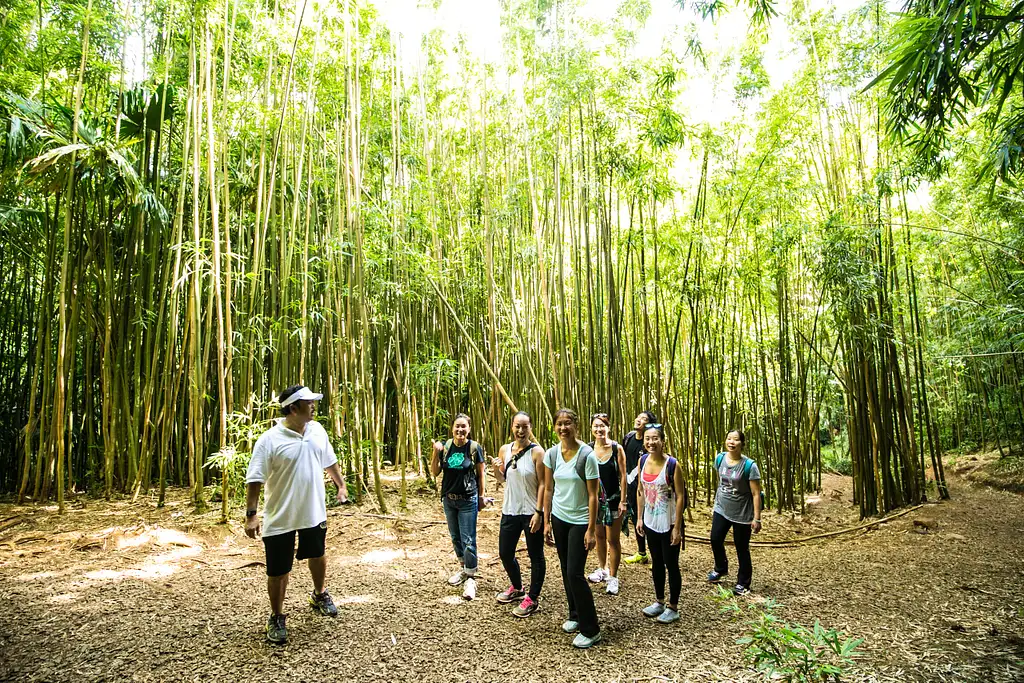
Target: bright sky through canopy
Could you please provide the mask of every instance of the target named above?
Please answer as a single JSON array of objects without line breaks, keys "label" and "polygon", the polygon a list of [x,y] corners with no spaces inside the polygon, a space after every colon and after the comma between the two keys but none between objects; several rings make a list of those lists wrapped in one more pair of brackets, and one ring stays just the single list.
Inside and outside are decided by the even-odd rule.
[{"label": "bright sky through canopy", "polygon": [[[378,0],[374,4],[389,27],[401,36],[403,56],[408,66],[416,66],[419,47],[424,35],[436,28],[451,36],[462,34],[474,56],[486,62],[499,63],[503,60],[501,17],[501,3],[496,0],[442,0],[436,10],[420,0]],[[745,6],[734,6],[715,21],[703,20],[688,8],[683,11],[671,0],[651,0],[651,13],[644,27],[638,32],[633,54],[640,58],[656,58],[667,44],[680,56],[685,52],[683,37],[691,24],[695,25],[711,65],[741,46],[749,30],[749,12]],[[689,75],[682,101],[703,103],[686,113],[689,123],[719,123],[735,115],[732,88],[717,87],[723,95],[715,96],[711,75],[695,64],[687,64]],[[769,39],[764,49],[764,67],[770,77],[772,90],[778,89],[790,79],[800,64],[801,55],[794,50],[786,16],[790,11],[789,3],[784,1],[778,4],[779,16],[774,18],[768,30]],[[589,0],[576,12],[579,17],[604,23],[614,21],[621,0]],[[863,0],[810,0],[808,4],[813,11],[834,7],[840,16],[864,4]]]}]

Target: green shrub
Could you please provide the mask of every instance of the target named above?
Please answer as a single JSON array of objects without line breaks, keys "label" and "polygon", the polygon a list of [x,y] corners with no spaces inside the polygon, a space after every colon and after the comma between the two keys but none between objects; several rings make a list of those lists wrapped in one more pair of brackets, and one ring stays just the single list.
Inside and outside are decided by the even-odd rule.
[{"label": "green shrub", "polygon": [[852,462],[849,451],[847,436],[844,431],[832,441],[830,445],[821,447],[822,467],[826,472],[848,476],[852,476]]},{"label": "green shrub", "polygon": [[[847,638],[835,629],[826,629],[816,620],[813,629],[791,624],[779,618],[775,612],[782,605],[769,599],[762,606],[751,602],[746,607],[748,633],[737,639],[737,643],[746,646],[744,655],[766,679],[805,683],[827,681],[838,681],[852,669],[857,648],[864,640],[859,638]],[[719,587],[715,600],[719,602],[722,611],[740,617],[744,611],[729,592]]]}]

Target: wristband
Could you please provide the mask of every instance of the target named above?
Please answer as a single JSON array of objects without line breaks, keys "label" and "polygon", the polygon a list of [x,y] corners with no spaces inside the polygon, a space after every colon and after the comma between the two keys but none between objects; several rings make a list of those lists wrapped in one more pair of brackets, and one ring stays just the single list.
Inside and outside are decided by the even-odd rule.
[{"label": "wristband", "polygon": [[257,509],[251,509],[246,511],[246,518],[248,518],[255,517],[257,513]]}]

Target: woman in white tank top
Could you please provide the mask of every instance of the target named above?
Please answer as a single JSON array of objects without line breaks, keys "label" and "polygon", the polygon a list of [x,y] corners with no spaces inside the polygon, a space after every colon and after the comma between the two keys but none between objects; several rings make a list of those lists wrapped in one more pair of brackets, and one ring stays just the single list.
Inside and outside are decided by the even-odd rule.
[{"label": "woman in white tank top", "polygon": [[[526,618],[535,612],[546,571],[544,552],[543,514],[544,491],[543,480],[539,475],[544,455],[543,448],[530,440],[532,435],[530,416],[521,410],[513,416],[512,429],[515,440],[501,448],[498,455],[492,462],[496,476],[506,482],[499,534],[499,555],[511,583],[506,590],[496,595],[496,600],[503,605],[521,600],[520,604],[512,610],[516,617]],[[520,566],[515,554],[519,538],[524,532],[531,566],[531,579],[529,591],[524,591]]]},{"label": "woman in white tank top", "polygon": [[[657,600],[642,611],[644,615],[666,624],[679,619],[678,600],[681,588],[679,557],[683,539],[683,512],[686,506],[686,494],[681,469],[675,459],[665,454],[664,432],[661,424],[646,424],[644,434],[644,446],[647,454],[641,458],[638,468],[639,487],[637,496],[638,518],[637,531],[646,537],[652,560],[652,576]],[[666,605],[664,592],[666,571],[670,590],[669,600]]]}]

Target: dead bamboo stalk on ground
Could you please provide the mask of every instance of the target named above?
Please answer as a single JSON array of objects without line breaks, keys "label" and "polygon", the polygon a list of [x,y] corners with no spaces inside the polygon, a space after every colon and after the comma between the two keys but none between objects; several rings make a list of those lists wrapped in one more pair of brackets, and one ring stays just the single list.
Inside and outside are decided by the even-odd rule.
[{"label": "dead bamboo stalk on ground", "polygon": [[[923,503],[882,518],[843,529],[814,535],[802,538],[776,541],[750,541],[750,547],[794,547],[802,545],[810,541],[837,536],[885,523],[901,517],[922,507],[933,503]],[[710,544],[710,540],[706,537],[689,534],[684,534],[685,539],[704,544]]]}]

